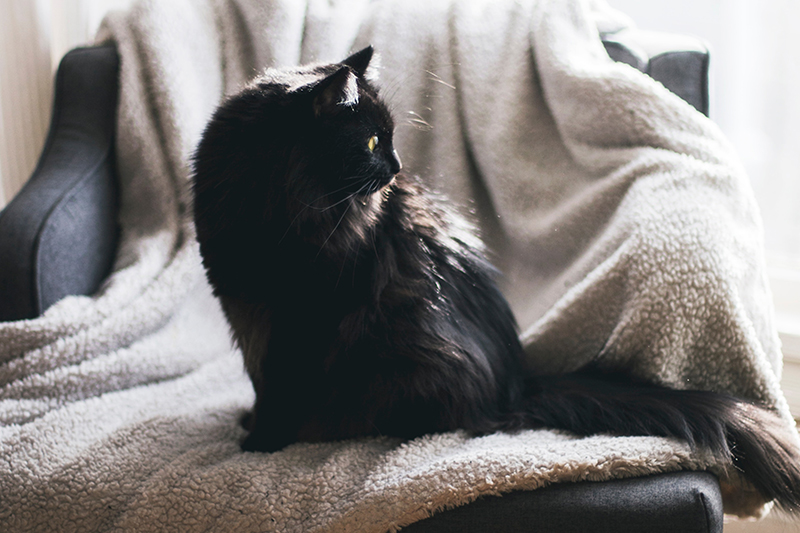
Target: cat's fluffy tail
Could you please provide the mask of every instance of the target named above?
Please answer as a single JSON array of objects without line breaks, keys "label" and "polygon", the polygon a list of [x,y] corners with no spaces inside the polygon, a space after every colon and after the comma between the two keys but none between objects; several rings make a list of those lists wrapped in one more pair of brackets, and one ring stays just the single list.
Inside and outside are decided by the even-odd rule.
[{"label": "cat's fluffy tail", "polygon": [[800,512],[800,455],[792,429],[772,411],[728,395],[705,391],[682,391],[644,384],[636,384],[621,376],[570,374],[562,376],[549,376],[545,379],[532,379],[528,382],[522,424],[528,427],[546,427],[564,429],[582,435],[605,433],[624,435],[648,435],[673,437],[684,440],[694,447],[702,447],[734,464],[766,499],[774,500],[778,506],[787,512]]}]

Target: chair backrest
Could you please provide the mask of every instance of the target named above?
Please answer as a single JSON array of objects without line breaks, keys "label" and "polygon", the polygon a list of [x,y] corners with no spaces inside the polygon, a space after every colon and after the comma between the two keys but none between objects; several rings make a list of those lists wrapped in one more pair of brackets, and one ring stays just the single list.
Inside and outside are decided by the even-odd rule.
[{"label": "chair backrest", "polygon": [[[118,235],[117,214],[118,205],[114,153],[115,116],[118,88],[119,59],[113,45],[74,49],[63,58],[56,78],[53,116],[47,142],[38,165],[28,183],[0,214],[0,321],[34,318],[66,295],[94,293],[110,270],[115,257]],[[602,35],[607,52],[614,60],[624,62],[650,75],[704,113],[708,115],[708,51],[701,41],[683,36],[634,30]]]},{"label": "chair backrest", "polygon": [[602,40],[607,52],[612,59],[628,64],[649,75],[705,115],[709,116],[709,65],[710,55],[708,47],[702,40],[688,36],[634,29],[626,29],[615,33],[602,35]]},{"label": "chair backrest", "polygon": [[56,78],[52,121],[45,147],[32,177],[0,214],[0,321],[36,318],[55,302],[69,294],[90,294],[96,291],[110,269],[115,255],[118,235],[117,214],[117,183],[115,175],[114,138],[119,62],[116,50],[112,45],[71,50],[61,61]]}]

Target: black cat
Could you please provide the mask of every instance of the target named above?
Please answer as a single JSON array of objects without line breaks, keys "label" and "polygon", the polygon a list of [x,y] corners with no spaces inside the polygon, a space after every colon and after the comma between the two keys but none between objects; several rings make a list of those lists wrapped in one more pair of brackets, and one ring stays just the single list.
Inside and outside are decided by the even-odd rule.
[{"label": "black cat", "polygon": [[800,454],[776,415],[768,410],[730,396],[702,391],[676,391],[633,381],[624,376],[589,372],[547,378],[523,377],[522,353],[512,313],[493,281],[494,273],[472,228],[442,201],[404,174],[393,144],[393,118],[365,74],[373,52],[371,46],[336,64],[269,71],[220,106],[208,125],[194,158],[194,217],[207,276],[223,306],[256,392],[256,403],[246,423],[250,432],[242,446],[243,450],[276,451],[295,441],[323,441],[378,434],[407,438],[461,428],[477,434],[544,427],[565,429],[580,435],[600,433],[672,436],[706,448],[735,463],[764,496],[791,510],[800,499]]}]

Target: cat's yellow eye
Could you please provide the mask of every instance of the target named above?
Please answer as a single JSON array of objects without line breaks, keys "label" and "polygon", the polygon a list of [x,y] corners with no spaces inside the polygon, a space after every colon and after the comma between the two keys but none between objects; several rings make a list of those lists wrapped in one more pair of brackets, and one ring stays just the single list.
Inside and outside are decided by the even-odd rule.
[{"label": "cat's yellow eye", "polygon": [[375,152],[374,151],[378,144],[378,140],[379,140],[377,136],[374,135],[368,139],[368,147],[371,152]]}]

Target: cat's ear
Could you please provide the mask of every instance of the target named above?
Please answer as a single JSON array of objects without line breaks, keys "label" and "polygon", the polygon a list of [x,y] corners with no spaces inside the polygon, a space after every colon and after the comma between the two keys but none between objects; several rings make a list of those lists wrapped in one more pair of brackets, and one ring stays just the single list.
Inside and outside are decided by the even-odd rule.
[{"label": "cat's ear", "polygon": [[357,76],[349,66],[344,66],[318,83],[314,90],[313,110],[316,116],[333,113],[339,110],[340,106],[351,107],[357,105],[359,100]]},{"label": "cat's ear", "polygon": [[374,51],[373,47],[370,45],[350,56],[341,63],[352,68],[360,77],[364,77],[373,55]]}]

